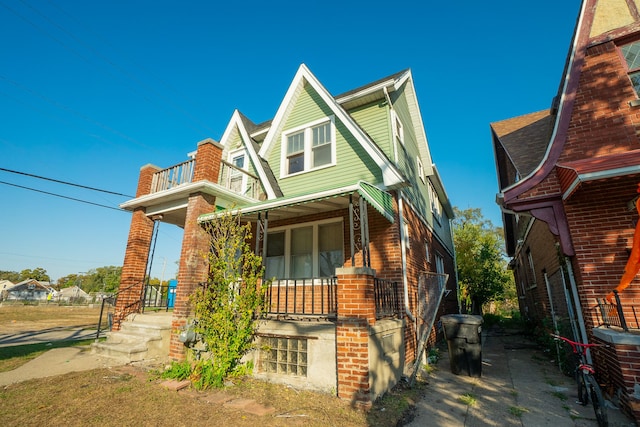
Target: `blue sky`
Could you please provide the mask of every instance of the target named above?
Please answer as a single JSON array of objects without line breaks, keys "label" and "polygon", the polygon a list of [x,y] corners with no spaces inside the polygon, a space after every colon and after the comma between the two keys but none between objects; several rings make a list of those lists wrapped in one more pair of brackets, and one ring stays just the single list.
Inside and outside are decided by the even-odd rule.
[{"label": "blue sky", "polygon": [[[506,1],[413,2],[345,1],[270,2],[152,1],[8,0],[0,4],[0,168],[33,174],[133,196],[140,167],[149,163],[165,168],[186,160],[198,141],[209,137],[219,140],[235,108],[257,123],[272,119],[299,65],[304,62],[334,96],[409,67],[412,71],[431,152],[453,206],[481,208],[485,217],[498,226],[502,219],[494,201],[497,188],[489,123],[548,108],[557,89],[580,5],[580,0],[522,2]],[[16,271],[44,267],[53,279],[107,265],[122,265],[131,215],[96,205],[117,207],[126,197],[75,188],[0,170],[0,270]],[[167,279],[176,275],[182,232],[178,227],[161,224],[152,275]],[[22,186],[88,201],[91,205],[17,187]]]}]

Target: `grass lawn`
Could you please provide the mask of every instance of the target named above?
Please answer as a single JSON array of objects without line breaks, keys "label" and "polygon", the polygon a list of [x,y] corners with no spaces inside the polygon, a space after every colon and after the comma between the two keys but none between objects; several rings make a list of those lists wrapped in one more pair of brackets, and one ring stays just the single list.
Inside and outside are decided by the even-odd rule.
[{"label": "grass lawn", "polygon": [[[110,369],[98,369],[27,381],[0,388],[0,425],[49,426],[120,426],[128,425],[179,426],[223,425],[234,426],[337,426],[341,427],[394,426],[410,414],[414,402],[420,398],[427,384],[419,382],[413,389],[397,388],[377,401],[368,412],[353,408],[350,403],[331,395],[295,389],[291,387],[258,381],[251,378],[234,379],[231,385],[222,390],[196,391],[190,388],[176,392],[163,387],[157,370],[129,365]],[[0,306],[0,334],[39,330],[43,328],[66,326],[95,326],[100,308],[59,307],[55,306]],[[41,344],[7,347],[0,347],[0,371],[12,369],[51,348],[72,345],[86,345],[88,342],[58,342],[51,345]],[[264,405],[275,407],[275,412],[269,415],[259,416],[224,406],[220,403],[220,397],[253,399]]]}]

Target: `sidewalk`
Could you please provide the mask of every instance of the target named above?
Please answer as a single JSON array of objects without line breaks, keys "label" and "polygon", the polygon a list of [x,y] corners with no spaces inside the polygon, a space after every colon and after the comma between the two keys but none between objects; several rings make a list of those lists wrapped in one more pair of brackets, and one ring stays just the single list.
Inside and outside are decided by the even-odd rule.
[{"label": "sidewalk", "polygon": [[[464,373],[458,376],[451,373],[446,345],[440,352],[441,357],[434,372],[429,375],[426,395],[417,405],[415,417],[407,426],[420,427],[429,425],[441,427],[512,426],[530,427],[553,426],[572,426],[579,427],[598,426],[591,404],[584,407],[577,403],[576,385],[573,379],[562,374],[551,360],[549,355],[542,352],[532,343],[519,334],[508,334],[491,331],[483,335],[483,369],[481,378],[471,378]],[[609,427],[632,427],[636,424],[615,408],[609,407],[608,411]]]}]

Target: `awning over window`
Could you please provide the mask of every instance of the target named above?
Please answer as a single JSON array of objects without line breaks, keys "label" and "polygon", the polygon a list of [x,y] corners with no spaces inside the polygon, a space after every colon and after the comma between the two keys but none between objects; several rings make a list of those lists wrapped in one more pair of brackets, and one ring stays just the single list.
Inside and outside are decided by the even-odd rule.
[{"label": "awning over window", "polygon": [[[251,221],[257,220],[259,214],[263,214],[268,212],[270,220],[284,219],[303,216],[334,210],[348,208],[350,195],[357,193],[362,197],[390,222],[394,223],[393,197],[389,193],[361,180],[357,185],[311,194],[266,201],[246,206],[233,210],[234,214],[240,214],[245,218]],[[219,216],[221,212],[217,211],[202,215],[198,218],[198,222],[207,222]]]}]

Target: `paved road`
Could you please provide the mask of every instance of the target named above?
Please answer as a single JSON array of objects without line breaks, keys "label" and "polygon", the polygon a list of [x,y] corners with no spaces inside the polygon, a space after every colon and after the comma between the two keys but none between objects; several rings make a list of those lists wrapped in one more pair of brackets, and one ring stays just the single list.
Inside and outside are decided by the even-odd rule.
[{"label": "paved road", "polygon": [[[561,374],[548,355],[539,350],[536,346],[521,335],[491,332],[483,336],[482,355],[482,376],[478,378],[469,377],[464,371],[462,376],[451,373],[446,345],[441,351],[441,358],[434,373],[429,376],[429,383],[426,395],[418,404],[415,419],[407,426],[414,427],[433,426],[444,427],[509,426],[532,427],[552,426],[561,427],[570,426],[581,427],[598,426],[591,405],[584,407],[576,403],[577,395],[573,379]],[[608,408],[610,427],[630,427],[636,425],[616,408]]]},{"label": "paved road", "polygon": [[7,334],[0,334],[0,347],[31,344],[46,343],[54,341],[84,340],[96,338],[97,329],[91,329],[72,327],[55,327],[37,331],[33,331],[19,332]]}]

